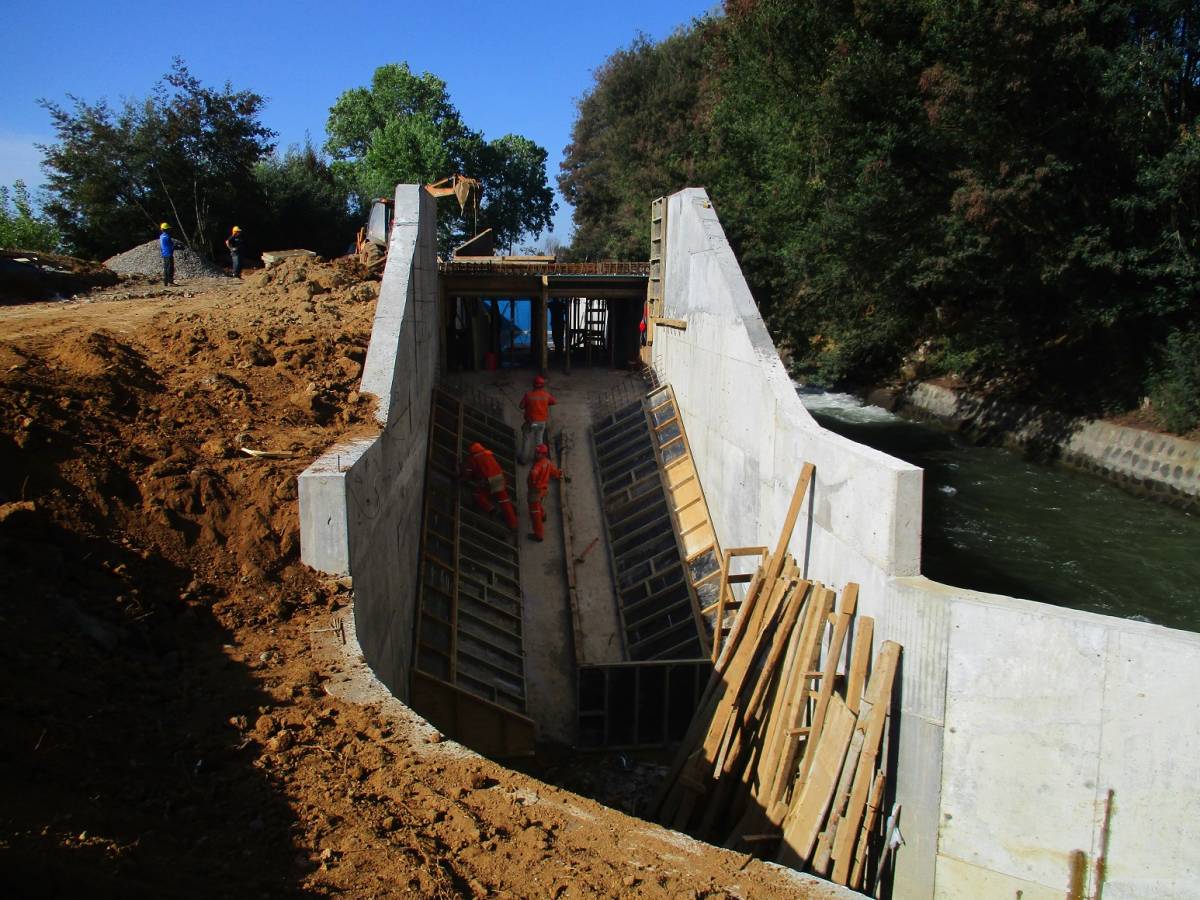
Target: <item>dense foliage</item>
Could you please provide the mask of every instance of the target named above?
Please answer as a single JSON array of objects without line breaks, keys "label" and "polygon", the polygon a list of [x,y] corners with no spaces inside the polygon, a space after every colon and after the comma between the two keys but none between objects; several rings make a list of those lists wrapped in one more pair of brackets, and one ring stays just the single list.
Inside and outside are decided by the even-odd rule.
[{"label": "dense foliage", "polygon": [[75,252],[101,259],[157,236],[160,221],[171,223],[178,238],[205,254],[219,247],[230,226],[264,204],[255,173],[255,164],[273,149],[273,133],[258,120],[264,99],[251,91],[234,91],[228,83],[220,90],[203,86],[178,59],[170,73],[160,80],[149,98],[125,101],[115,112],[102,100],[93,104],[72,96],[72,109],[42,100],[51,117],[58,141],[43,148],[50,196],[46,211]]},{"label": "dense foliage", "polygon": [[265,249],[308,249],[326,257],[340,256],[352,248],[359,221],[349,208],[346,190],[337,182],[330,164],[307,142],[303,147],[291,147],[282,155],[271,155],[256,164],[255,176],[263,197],[263,206],[252,215],[244,217],[243,227],[249,225],[249,235]]},{"label": "dense foliage", "polygon": [[23,181],[17,179],[11,189],[6,186],[0,186],[0,249],[14,249],[53,252],[61,249],[61,237],[52,223],[36,212],[28,190]]},{"label": "dense foliage", "polygon": [[493,228],[498,247],[511,247],[524,236],[535,237],[549,225],[556,207],[546,174],[546,151],[526,138],[512,134],[490,141],[466,126],[450,99],[444,81],[429,73],[414,74],[405,63],[377,67],[370,86],[346,90],[331,108],[328,121],[326,150],[333,158],[333,170],[363,216],[375,198],[390,198],[396,183],[433,183],[456,173],[480,180],[483,194],[477,221],[472,210],[459,217],[457,206],[448,201],[439,208],[440,240],[443,250],[485,228]]},{"label": "dense foliage", "polygon": [[656,45],[642,39],[608,59],[581,105],[559,184],[575,206],[576,254],[644,256],[649,200],[690,183],[707,187],[767,319],[803,374],[826,381],[890,378],[905,360],[931,374],[951,372],[1022,399],[1054,399],[1090,412],[1132,403],[1146,391],[1152,368],[1158,395],[1190,351],[1196,329],[1196,262],[1200,244],[1199,3],[1164,0],[1133,4],[1083,0],[1069,5],[987,0],[965,6],[933,0],[728,0],[724,16],[703,20]]}]

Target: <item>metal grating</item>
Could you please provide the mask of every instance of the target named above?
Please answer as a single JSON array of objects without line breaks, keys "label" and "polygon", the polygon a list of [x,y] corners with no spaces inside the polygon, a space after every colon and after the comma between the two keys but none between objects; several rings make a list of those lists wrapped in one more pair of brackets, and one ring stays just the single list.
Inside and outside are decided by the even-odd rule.
[{"label": "metal grating", "polygon": [[578,713],[579,731],[578,746],[582,749],[636,749],[661,747],[676,743],[684,737],[711,675],[713,666],[710,660],[672,660],[666,661],[585,665],[578,669]]},{"label": "metal grating", "polygon": [[709,651],[704,620],[684,565],[685,554],[681,550],[655,444],[642,399],[638,400],[595,422],[591,430],[611,559],[616,583],[617,602],[627,657],[632,660],[707,658]]},{"label": "metal grating", "polygon": [[427,468],[416,641],[416,671],[511,712],[525,715],[526,697],[518,546],[514,534],[497,519],[479,512],[460,483],[459,468],[466,447],[478,439],[492,450],[512,486],[515,473],[515,433],[507,424],[472,407],[441,387],[434,389]]}]

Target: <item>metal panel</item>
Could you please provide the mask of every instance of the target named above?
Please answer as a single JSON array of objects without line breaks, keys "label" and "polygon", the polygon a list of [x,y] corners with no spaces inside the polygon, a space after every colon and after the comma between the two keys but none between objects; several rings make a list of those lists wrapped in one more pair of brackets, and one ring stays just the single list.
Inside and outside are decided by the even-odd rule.
[{"label": "metal panel", "polygon": [[532,752],[533,724],[527,717],[518,544],[513,533],[494,517],[481,513],[461,485],[458,471],[467,446],[479,440],[492,450],[510,485],[515,484],[515,432],[501,420],[461,400],[456,394],[440,387],[434,389],[427,466],[413,686],[414,706],[452,736],[487,752],[512,754]]}]

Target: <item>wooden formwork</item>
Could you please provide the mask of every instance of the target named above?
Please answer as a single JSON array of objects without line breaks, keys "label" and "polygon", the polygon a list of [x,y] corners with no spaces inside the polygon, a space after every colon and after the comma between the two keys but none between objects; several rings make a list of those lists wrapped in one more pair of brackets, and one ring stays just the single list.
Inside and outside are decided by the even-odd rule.
[{"label": "wooden formwork", "polygon": [[515,480],[515,433],[507,424],[465,403],[445,389],[434,388],[427,465],[412,694],[415,708],[452,736],[495,755],[519,755],[533,752],[533,722],[526,715],[526,689],[518,544],[513,533],[496,518],[479,512],[460,483],[459,468],[467,446],[478,440],[493,451],[511,486]]}]

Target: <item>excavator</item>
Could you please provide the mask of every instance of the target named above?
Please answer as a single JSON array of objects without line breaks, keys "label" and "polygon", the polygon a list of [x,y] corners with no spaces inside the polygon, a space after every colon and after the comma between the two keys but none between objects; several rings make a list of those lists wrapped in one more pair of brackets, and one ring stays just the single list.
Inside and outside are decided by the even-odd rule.
[{"label": "excavator", "polygon": [[[386,259],[388,238],[392,221],[393,201],[387,198],[380,198],[373,201],[367,224],[358,231],[355,245],[357,258],[369,267],[381,266]],[[478,210],[482,187],[479,180],[456,174],[423,186],[435,199],[452,195],[458,200],[462,214],[470,206],[473,211],[473,224],[476,231],[478,222]]]}]

